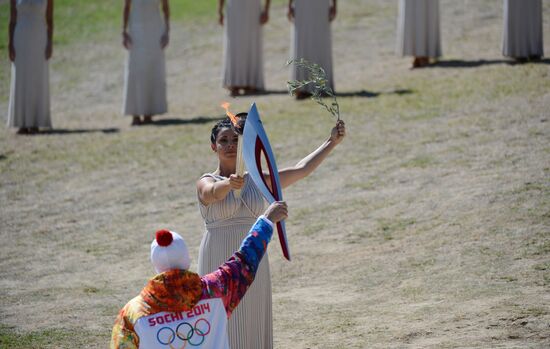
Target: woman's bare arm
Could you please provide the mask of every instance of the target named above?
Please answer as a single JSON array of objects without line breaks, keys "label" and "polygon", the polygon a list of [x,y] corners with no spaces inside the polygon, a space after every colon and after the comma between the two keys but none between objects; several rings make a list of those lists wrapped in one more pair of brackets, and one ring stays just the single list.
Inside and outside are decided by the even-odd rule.
[{"label": "woman's bare arm", "polygon": [[[344,139],[346,130],[344,122],[341,119],[332,130],[330,137],[315,150],[297,163],[297,164],[291,167],[285,168],[279,171],[279,175],[282,188],[285,188],[306,177],[314,171],[319,166],[335,147],[337,145]],[[269,174],[264,174],[267,184],[270,185]]]},{"label": "woman's bare arm", "polygon": [[329,14],[329,20],[332,21],[336,18],[337,10],[337,0],[332,0],[332,6],[330,7]]},{"label": "woman's bare arm", "polygon": [[47,43],[45,55],[48,61],[51,57],[53,52],[53,35],[54,25],[53,16],[54,4],[54,0],[48,0],[47,3],[46,13],[47,35]]},{"label": "woman's bare arm", "polygon": [[125,0],[124,4],[123,13],[123,26],[122,31],[123,41],[123,45],[126,49],[130,49],[132,41],[130,36],[127,31],[128,22],[129,20],[129,16],[131,5],[131,0]]},{"label": "woman's bare arm", "polygon": [[162,36],[161,39],[161,46],[163,49],[167,47],[169,42],[170,22],[170,10],[168,0],[162,0],[162,8],[164,16],[165,26],[165,31]]},{"label": "woman's bare arm", "polygon": [[197,183],[197,190],[199,198],[202,204],[207,206],[215,202],[223,200],[228,194],[232,189],[241,189],[244,184],[244,179],[234,174],[233,173],[230,177],[220,181],[216,181],[210,177],[204,177],[200,179]]},{"label": "woman's bare arm", "polygon": [[218,3],[218,14],[219,18],[218,21],[221,26],[225,25],[224,24],[224,8],[225,0],[219,0]]},{"label": "woman's bare arm", "polygon": [[294,2],[293,0],[289,0],[288,5],[287,13],[287,17],[291,23],[292,22],[294,21]]},{"label": "woman's bare arm", "polygon": [[270,4],[270,0],[265,0],[265,3],[264,8],[261,13],[260,20],[260,22],[262,25],[267,23],[269,19],[269,12]]},{"label": "woman's bare arm", "polygon": [[17,15],[16,0],[10,0],[10,10],[9,33],[8,41],[9,57],[12,62],[16,61],[15,60],[16,54],[14,44],[14,34],[17,21]]}]

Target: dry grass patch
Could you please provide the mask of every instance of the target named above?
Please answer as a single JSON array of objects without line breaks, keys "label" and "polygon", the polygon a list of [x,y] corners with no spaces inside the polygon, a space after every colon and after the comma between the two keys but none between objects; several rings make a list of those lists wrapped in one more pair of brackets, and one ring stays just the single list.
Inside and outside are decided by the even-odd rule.
[{"label": "dry grass patch", "polygon": [[[333,27],[337,93],[349,136],[313,175],[284,192],[290,207],[288,229],[293,262],[283,262],[277,240],[270,249],[273,284],[275,343],[277,348],[365,348],[548,347],[550,316],[550,166],[549,63],[509,65],[499,55],[501,5],[495,3],[442,1],[444,61],[435,67],[410,72],[408,59],[394,57],[396,3],[381,0],[370,2],[355,0],[339,3],[339,16]],[[79,40],[59,44],[52,66],[52,92],[55,131],[34,137],[16,137],[9,129],[0,133],[0,236],[5,243],[0,246],[0,334],[1,346],[17,348],[105,348],[117,309],[138,292],[153,272],[147,259],[152,232],[165,227],[183,233],[196,259],[203,228],[196,204],[195,179],[217,165],[207,142],[211,125],[223,114],[218,103],[228,98],[220,87],[221,29],[207,18],[191,19],[181,13],[175,17],[167,58],[170,112],[152,126],[131,128],[128,119],[120,116],[124,51],[109,32],[110,21],[93,43]],[[256,100],[281,166],[295,163],[327,137],[333,122],[313,101],[296,102],[283,93],[288,72],[284,67],[288,52],[289,27],[284,16],[284,4],[280,1],[273,6],[271,23],[266,27],[266,81],[271,94],[232,100],[234,110],[245,109]],[[0,83],[0,110],[7,110],[8,78]],[[0,67],[0,77],[8,77],[9,65]],[[550,18],[549,5],[544,3],[544,18]],[[0,0],[0,25],[6,19]]]}]

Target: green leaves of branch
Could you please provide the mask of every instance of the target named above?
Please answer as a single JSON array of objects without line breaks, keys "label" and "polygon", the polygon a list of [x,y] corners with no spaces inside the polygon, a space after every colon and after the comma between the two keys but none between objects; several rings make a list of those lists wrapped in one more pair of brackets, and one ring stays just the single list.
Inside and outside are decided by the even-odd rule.
[{"label": "green leaves of branch", "polygon": [[[326,73],[320,65],[308,61],[304,59],[300,59],[296,60],[291,60],[287,62],[287,66],[293,64],[298,68],[304,69],[308,72],[309,80],[298,80],[288,81],[287,84],[290,96],[293,96],[301,89],[308,86],[312,89],[311,93],[312,93],[311,99],[318,103],[339,120],[340,120],[339,104],[333,91],[329,85],[329,82],[327,78]],[[324,103],[323,97],[331,97],[332,101],[330,104]]]}]

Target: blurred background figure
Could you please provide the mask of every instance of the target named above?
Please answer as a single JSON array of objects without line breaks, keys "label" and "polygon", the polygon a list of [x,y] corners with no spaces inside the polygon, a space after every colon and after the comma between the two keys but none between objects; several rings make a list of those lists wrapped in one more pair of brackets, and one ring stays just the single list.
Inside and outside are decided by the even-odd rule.
[{"label": "blurred background figure", "polygon": [[223,86],[229,90],[230,95],[234,97],[243,94],[252,94],[264,91],[263,49],[261,26],[268,22],[270,0],[266,0],[262,9],[261,0],[223,0],[218,0],[219,24],[224,27],[223,53]]},{"label": "blurred background figure", "polygon": [[[293,23],[291,35],[291,51],[290,55],[291,59],[304,59],[312,63],[317,63],[325,70],[331,88],[334,90],[334,84],[332,62],[332,48],[330,23],[336,16],[336,0],[289,0],[288,7],[288,18]],[[304,69],[292,65],[291,76],[291,80],[304,80],[309,79],[308,72]],[[312,92],[305,89],[296,93],[296,99],[308,98]]]},{"label": "blurred background figure", "polygon": [[504,19],[503,42],[503,55],[514,58],[519,61],[534,60],[538,60],[544,55],[543,50],[542,2],[541,0],[504,0]]},{"label": "blurred background figure", "polygon": [[49,79],[49,68],[48,61],[52,55],[53,48],[52,44],[53,28],[53,0],[10,0],[9,44],[8,42],[9,59],[12,63],[11,82],[8,117],[8,127],[14,127],[19,128],[17,134],[33,134],[38,132],[40,127],[51,127],[50,110]]},{"label": "blurred background figure", "polygon": [[[128,51],[128,58],[125,73],[124,115],[133,115],[132,125],[148,124],[152,122],[152,116],[167,112],[165,60],[164,51],[169,42],[170,24],[169,20],[170,14],[168,0],[125,0],[123,15],[123,45]],[[162,6],[164,20],[161,16],[160,10]]]},{"label": "blurred background figure", "polygon": [[412,68],[417,68],[425,66],[430,63],[430,58],[436,58],[441,56],[440,30],[439,7],[439,0],[400,0],[399,5],[397,51],[401,56],[414,56]]}]

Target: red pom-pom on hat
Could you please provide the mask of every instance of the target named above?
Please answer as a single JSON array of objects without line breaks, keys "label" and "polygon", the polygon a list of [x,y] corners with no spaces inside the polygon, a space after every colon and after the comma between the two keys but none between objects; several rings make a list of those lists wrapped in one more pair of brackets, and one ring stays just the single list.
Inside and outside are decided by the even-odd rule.
[{"label": "red pom-pom on hat", "polygon": [[156,232],[156,240],[159,246],[163,246],[164,247],[168,246],[172,243],[173,239],[172,233],[170,231],[166,230],[160,230]]}]

